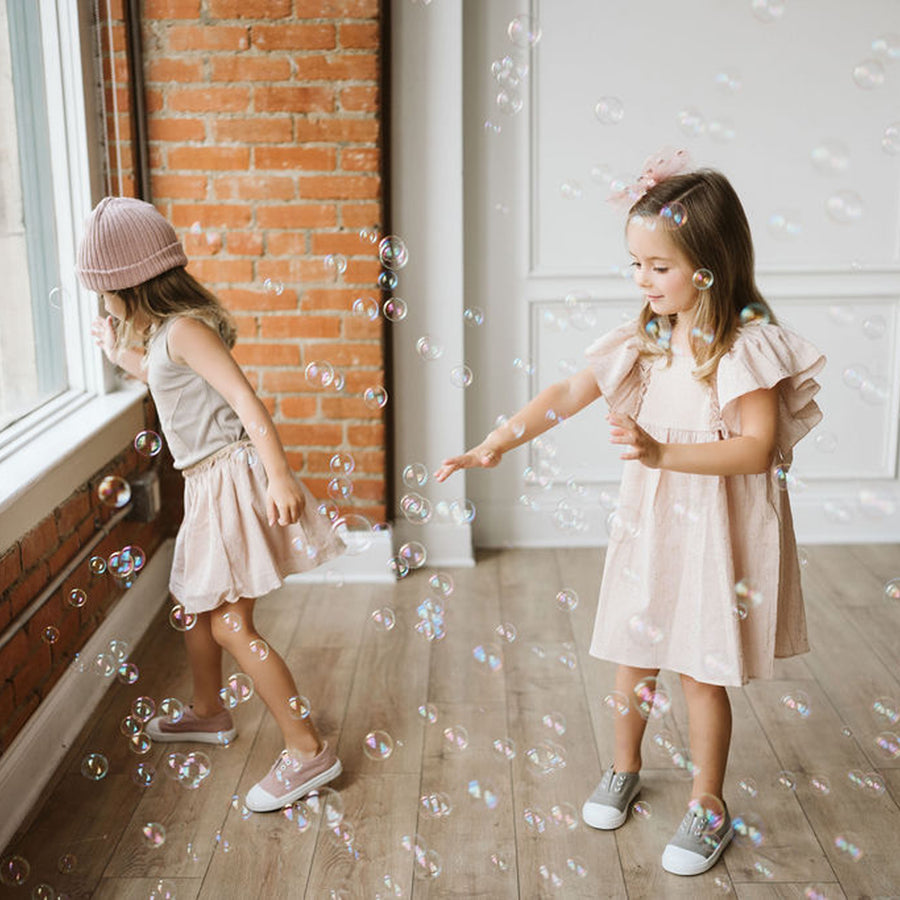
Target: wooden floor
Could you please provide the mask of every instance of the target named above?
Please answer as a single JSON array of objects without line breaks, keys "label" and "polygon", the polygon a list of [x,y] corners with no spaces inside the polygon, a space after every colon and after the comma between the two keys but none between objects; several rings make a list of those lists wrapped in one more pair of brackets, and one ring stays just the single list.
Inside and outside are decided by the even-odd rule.
[{"label": "wooden floor", "polygon": [[[291,666],[326,739],[337,743],[345,772],[335,784],[345,815],[337,832],[315,817],[308,829],[279,813],[246,815],[237,800],[267,769],[280,749],[277,730],[257,697],[236,709],[239,738],[229,749],[208,748],[212,774],[194,791],[164,775],[166,755],[182,745],[158,745],[138,758],[119,728],[135,697],[188,696],[189,678],[181,640],[161,617],[131,657],[141,670],[136,685],[114,684],[71,753],[25,833],[6,849],[31,863],[30,880],[2,896],[25,897],[42,881],[70,897],[126,898],[477,897],[631,897],[847,898],[900,896],[900,759],[887,759],[874,744],[877,733],[900,730],[872,710],[877,697],[900,701],[900,603],[884,600],[883,584],[900,574],[900,546],[809,547],[805,578],[811,654],[778,663],[776,680],[733,690],[734,732],[725,794],[730,810],[756,828],[762,842],[733,843],[713,870],[694,879],[668,875],[660,867],[660,852],[682,817],[690,783],[654,743],[653,736],[667,730],[679,747],[687,744],[686,711],[676,678],[663,677],[674,702],[664,720],[651,719],[644,745],[644,816],[632,815],[617,832],[595,832],[580,823],[579,808],[612,755],[611,722],[602,699],[612,688],[613,667],[587,655],[602,559],[596,550],[505,551],[483,554],[476,569],[452,572],[456,589],[446,602],[446,638],[430,643],[414,628],[432,571],[422,570],[392,586],[289,587],[259,603],[258,626]],[[527,758],[546,739],[560,745],[566,765],[542,775]],[[374,729],[390,733],[395,747],[387,760],[364,755],[364,737]],[[93,750],[109,757],[109,775],[95,783],[80,774],[82,758]],[[798,689],[809,696],[809,716],[791,715],[780,701]],[[477,662],[472,649],[488,643],[500,648],[502,667]],[[562,587],[577,591],[581,601],[572,614],[558,610],[554,598]],[[150,788],[139,788],[131,778],[138,762],[152,764],[157,774]],[[165,826],[163,845],[149,847],[141,828],[151,821]],[[395,628],[381,631],[370,615],[384,606],[396,612]],[[517,752],[509,761],[492,747],[496,739],[512,739]],[[502,623],[512,623],[518,635],[508,643],[494,631]],[[438,718],[431,724],[417,710],[433,703]],[[60,859],[74,856],[74,870],[60,873]],[[869,778],[868,787],[854,786],[852,772]],[[407,850],[416,834],[420,852]]]}]

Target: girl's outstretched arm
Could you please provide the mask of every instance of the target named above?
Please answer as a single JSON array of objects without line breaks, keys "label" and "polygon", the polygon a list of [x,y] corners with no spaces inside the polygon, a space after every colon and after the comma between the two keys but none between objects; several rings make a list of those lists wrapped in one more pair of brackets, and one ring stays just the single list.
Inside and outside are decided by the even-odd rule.
[{"label": "girl's outstretched arm", "polygon": [[628,416],[612,413],[607,417],[611,424],[611,443],[628,445],[628,450],[620,455],[623,460],[638,460],[648,467],[695,474],[728,476],[738,474],[755,474],[767,471],[771,465],[775,447],[778,396],[777,388],[757,390],[738,398],[741,427],[741,435],[726,440],[703,443],[662,443],[654,439]]},{"label": "girl's outstretched arm", "polygon": [[187,365],[208,382],[229,404],[238,416],[259,454],[268,478],[267,501],[267,514],[270,525],[297,523],[304,504],[304,497],[291,471],[282,445],[268,411],[259,399],[243,372],[217,333],[200,320],[185,316],[174,321],[168,332],[168,347],[171,358],[177,363]]},{"label": "girl's outstretched arm", "polygon": [[556,383],[542,391],[504,424],[490,432],[481,444],[459,456],[445,459],[435,474],[436,481],[441,482],[458,469],[474,467],[496,467],[504,453],[531,440],[562,420],[570,417],[601,396],[600,391],[591,369],[585,369],[565,380]]}]

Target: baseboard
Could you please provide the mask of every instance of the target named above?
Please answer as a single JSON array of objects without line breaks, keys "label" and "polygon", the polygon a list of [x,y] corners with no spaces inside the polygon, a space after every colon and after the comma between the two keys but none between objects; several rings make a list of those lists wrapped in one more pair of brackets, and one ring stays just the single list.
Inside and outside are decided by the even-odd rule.
[{"label": "baseboard", "polygon": [[353,539],[353,534],[347,539],[349,552],[308,572],[289,575],[286,579],[287,583],[332,583],[337,580],[346,583],[392,583],[396,580],[388,567],[389,560],[394,556],[392,532],[390,528],[380,531],[372,532],[362,541]]},{"label": "baseboard", "polygon": [[111,639],[126,641],[132,649],[139,641],[168,596],[168,583],[175,541],[170,539],[164,543],[148,561],[141,575],[112,608],[109,614],[35,712],[0,759],[0,791],[4,812],[0,820],[0,849],[6,846],[39,798],[45,787],[109,687],[108,680],[83,667],[82,660],[91,660],[107,648]]}]

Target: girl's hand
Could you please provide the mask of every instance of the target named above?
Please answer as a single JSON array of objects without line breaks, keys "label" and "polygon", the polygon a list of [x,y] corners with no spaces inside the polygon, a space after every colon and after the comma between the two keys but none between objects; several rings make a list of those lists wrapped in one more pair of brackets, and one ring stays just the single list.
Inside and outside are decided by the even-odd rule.
[{"label": "girl's hand", "polygon": [[441,466],[435,473],[435,481],[444,482],[451,474],[459,469],[475,467],[491,468],[498,465],[502,457],[502,453],[491,447],[487,447],[484,443],[461,455],[444,460]]},{"label": "girl's hand", "polygon": [[116,333],[112,316],[96,316],[92,322],[91,331],[95,344],[102,349],[108,360],[114,364],[118,364],[115,357],[116,337]]},{"label": "girl's hand", "polygon": [[291,474],[269,479],[267,490],[267,516],[269,525],[274,526],[276,522],[283,526],[298,522],[305,505],[305,498],[296,480]]},{"label": "girl's hand", "polygon": [[660,468],[663,445],[654,439],[629,416],[616,413],[609,413],[607,419],[611,425],[611,443],[629,445],[628,450],[619,456],[624,460],[637,460],[649,468]]}]

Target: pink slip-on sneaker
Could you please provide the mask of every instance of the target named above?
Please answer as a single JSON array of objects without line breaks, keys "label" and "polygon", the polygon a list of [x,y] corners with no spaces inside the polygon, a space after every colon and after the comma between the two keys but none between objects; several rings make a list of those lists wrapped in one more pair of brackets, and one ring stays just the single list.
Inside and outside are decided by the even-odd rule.
[{"label": "pink slip-on sneaker", "polygon": [[343,767],[326,741],[315,757],[304,759],[286,750],[282,751],[267,775],[248,791],[245,802],[248,809],[254,812],[264,812],[277,810],[289,805],[314,790],[337,778],[341,773]]},{"label": "pink slip-on sneaker", "polygon": [[150,720],[144,730],[154,741],[165,742],[197,742],[226,745],[232,742],[237,734],[231,715],[227,710],[223,709],[214,716],[201,718],[194,711],[192,707],[187,707],[177,721],[172,721],[168,716],[157,716]]}]

